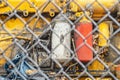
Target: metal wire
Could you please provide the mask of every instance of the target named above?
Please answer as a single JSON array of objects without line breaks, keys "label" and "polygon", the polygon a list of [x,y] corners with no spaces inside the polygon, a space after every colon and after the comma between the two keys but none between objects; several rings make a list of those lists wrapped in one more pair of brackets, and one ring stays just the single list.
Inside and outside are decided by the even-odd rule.
[{"label": "metal wire", "polygon": [[[15,0],[0,0],[0,70],[0,80],[99,80],[120,80],[120,56],[120,29],[119,10],[120,12],[119,5],[120,0],[112,0],[108,1],[102,0],[91,0],[87,1],[77,0]],[[87,27],[84,31],[85,25]]]}]

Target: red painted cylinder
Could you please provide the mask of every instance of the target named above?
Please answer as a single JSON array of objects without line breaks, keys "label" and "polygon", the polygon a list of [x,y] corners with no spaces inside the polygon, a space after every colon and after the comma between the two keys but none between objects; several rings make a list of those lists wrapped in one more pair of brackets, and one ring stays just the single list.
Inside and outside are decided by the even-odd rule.
[{"label": "red painted cylinder", "polygon": [[93,42],[92,38],[92,34],[89,33],[92,32],[92,23],[89,21],[81,21],[83,22],[79,22],[76,26],[76,30],[81,34],[82,34],[82,35],[85,39],[82,38],[79,34],[75,32],[74,35],[75,42],[75,46],[77,50],[76,52],[77,54],[78,59],[83,62],[87,62],[93,59],[93,53],[91,49],[84,43],[86,43],[90,46],[92,47],[92,42]]}]

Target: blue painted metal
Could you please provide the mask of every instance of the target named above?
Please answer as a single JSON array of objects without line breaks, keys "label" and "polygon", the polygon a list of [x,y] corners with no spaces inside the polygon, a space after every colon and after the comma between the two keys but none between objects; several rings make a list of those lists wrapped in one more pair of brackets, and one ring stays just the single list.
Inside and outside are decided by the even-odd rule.
[{"label": "blue painted metal", "polygon": [[[34,67],[27,63],[27,61],[25,59],[22,59],[24,55],[25,56],[25,54],[24,53],[22,54],[20,53],[15,56],[12,61],[14,63],[14,65],[16,65],[17,68],[20,73],[26,78],[30,77],[25,72],[26,72],[26,70],[33,70],[33,69],[36,69]],[[20,76],[15,73],[14,72],[16,72],[14,68],[9,66],[13,66],[10,64],[10,62],[7,62],[4,67],[8,75],[10,73],[13,72],[13,74],[9,77],[10,79],[16,79],[17,77],[18,79],[21,78]],[[22,59],[22,60],[21,60]]]}]

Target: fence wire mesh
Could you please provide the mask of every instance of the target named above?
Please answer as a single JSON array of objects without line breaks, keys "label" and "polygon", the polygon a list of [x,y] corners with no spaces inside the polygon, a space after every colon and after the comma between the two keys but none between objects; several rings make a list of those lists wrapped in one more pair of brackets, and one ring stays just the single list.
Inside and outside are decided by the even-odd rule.
[{"label": "fence wire mesh", "polygon": [[110,1],[104,0],[0,0],[0,80],[120,80],[120,22],[120,5],[118,0],[108,0]]}]

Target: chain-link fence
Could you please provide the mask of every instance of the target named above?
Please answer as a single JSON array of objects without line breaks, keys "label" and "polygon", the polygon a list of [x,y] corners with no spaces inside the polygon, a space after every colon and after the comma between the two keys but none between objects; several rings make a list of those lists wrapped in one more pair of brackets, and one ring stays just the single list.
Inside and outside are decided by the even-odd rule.
[{"label": "chain-link fence", "polygon": [[0,0],[0,80],[119,80],[120,78],[120,25],[119,21],[120,15],[120,5],[118,0]]}]

